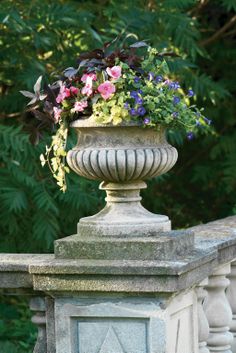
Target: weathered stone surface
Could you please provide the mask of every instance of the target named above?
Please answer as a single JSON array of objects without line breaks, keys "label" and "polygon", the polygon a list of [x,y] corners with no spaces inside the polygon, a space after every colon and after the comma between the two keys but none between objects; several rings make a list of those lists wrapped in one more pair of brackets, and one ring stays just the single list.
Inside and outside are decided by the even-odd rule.
[{"label": "weathered stone surface", "polygon": [[54,302],[54,298],[48,296],[45,298],[46,312],[46,319],[47,339],[47,353],[56,353],[55,331],[55,311],[54,306],[55,308]]},{"label": "weathered stone surface", "polygon": [[136,238],[132,237],[122,238],[112,238],[90,237],[86,238],[76,235],[75,235],[58,240],[55,243],[55,256],[58,258],[83,259],[100,259],[109,260],[111,259],[136,260],[140,259],[145,260],[161,260],[178,258],[176,256],[186,255],[193,249],[194,243],[194,238],[193,233],[186,231],[174,231],[170,232],[160,233],[155,237],[140,237]]},{"label": "weathered stone surface", "polygon": [[41,261],[51,260],[54,256],[51,254],[19,254],[5,253],[1,253],[0,256],[0,273],[3,272],[28,272],[29,263],[30,264],[34,263],[36,264]]},{"label": "weathered stone surface", "polygon": [[132,261],[74,260],[68,260],[56,259],[49,263],[34,265],[30,265],[30,271],[34,276],[34,287],[36,290],[69,292],[82,292],[139,293],[175,292],[190,287],[210,274],[216,266],[217,260],[217,252],[204,252],[195,252],[179,261]]},{"label": "weathered stone surface", "polygon": [[[109,253],[109,248],[102,254],[102,245],[109,243],[110,239],[95,239],[95,249],[75,249],[79,254],[98,253],[98,259],[84,259],[56,258],[52,255],[27,255],[1,254],[0,259],[0,287],[8,282],[8,286],[23,288],[25,275],[27,286],[33,286],[34,291],[42,291],[55,298],[46,303],[47,345],[48,353],[73,353],[126,353],[198,353],[197,296],[191,288],[213,273],[222,276],[216,270],[222,262],[234,260],[236,251],[236,216],[228,219],[192,228],[195,235],[195,243],[193,247],[193,237],[185,238],[178,238],[182,232],[170,232],[159,238],[157,247],[153,237],[130,239],[121,238],[117,240],[120,247],[120,254],[124,253],[128,258],[135,254],[135,260],[121,258],[116,248],[108,261],[101,258]],[[128,249],[133,240],[139,244],[135,249]],[[89,239],[84,237],[80,244],[89,244]],[[40,336],[45,343],[45,327]],[[211,312],[216,313],[219,306],[215,300],[215,309]],[[45,345],[36,345],[37,349],[41,348],[45,350]],[[149,253],[153,255],[153,260],[145,256]],[[54,333],[54,308],[55,310],[55,336]],[[40,323],[45,326],[45,317]],[[158,247],[164,245],[161,253]],[[39,305],[39,312],[45,308]],[[225,340],[221,345],[230,343]],[[73,244],[69,237],[68,244]],[[114,245],[115,239],[109,246]],[[220,322],[220,328],[224,324]],[[146,243],[149,244],[145,250]],[[5,280],[1,282],[5,275]]]},{"label": "weathered stone surface", "polygon": [[33,263],[36,264],[42,260],[46,261],[54,256],[52,255],[48,255],[26,254],[0,254],[0,288],[12,289],[17,288],[32,288],[33,284],[32,279],[32,275],[29,274],[29,265]]},{"label": "weathered stone surface", "polygon": [[[62,259],[54,258],[54,255],[26,255],[2,254],[0,257],[0,276],[6,277],[1,286],[14,287],[21,287],[24,282],[20,279],[21,275],[26,276],[27,282],[27,286],[32,286],[32,276],[35,290],[73,292],[71,291],[84,292],[88,291],[95,292],[125,292],[135,293],[139,292],[152,293],[157,293],[158,291],[169,292],[186,288],[199,282],[212,273],[214,269],[224,260],[231,260],[235,259],[236,239],[235,234],[236,216],[231,218],[217,222],[213,222],[213,229],[211,232],[211,226],[207,225],[191,228],[195,233],[195,248],[188,253],[180,253],[176,256],[170,251],[170,258],[163,260],[143,260],[141,256],[139,260],[131,260],[115,259],[109,260],[95,259]],[[230,224],[225,230],[221,223],[228,223],[228,219]],[[8,279],[13,275],[11,283]],[[214,239],[212,233],[217,234]]]},{"label": "weathered stone surface", "polygon": [[45,299],[42,297],[33,297],[30,301],[30,308],[34,313],[31,320],[38,328],[38,334],[36,343],[34,349],[33,353],[47,353],[47,343],[46,322],[46,317],[45,310],[46,312]]},{"label": "weathered stone surface", "polygon": [[188,229],[194,232],[196,241],[196,247],[200,249],[217,249],[218,253],[218,260],[219,264],[221,264],[232,261],[236,256],[236,245],[235,247],[236,239],[236,216],[232,216],[224,219],[211,222],[193,227]]},{"label": "weathered stone surface", "polygon": [[75,127],[78,133],[78,142],[76,146],[68,152],[67,159],[69,166],[78,174],[87,178],[103,181],[101,188],[107,191],[107,204],[104,209],[94,216],[81,219],[78,225],[78,233],[82,236],[107,236],[111,237],[122,236],[136,236],[154,235],[159,231],[169,231],[171,228],[170,222],[167,216],[157,215],[147,211],[140,203],[139,189],[147,187],[143,180],[163,174],[170,170],[176,162],[178,156],[176,149],[167,143],[164,130],[149,129],[145,129],[138,124],[125,124],[118,126],[96,124],[93,119],[80,120],[72,123],[71,127]]},{"label": "weathered stone surface", "polygon": [[181,258],[170,260],[150,261],[146,260],[81,260],[61,259],[53,258],[50,260],[42,261],[36,264],[32,263],[30,266],[30,272],[36,274],[91,274],[124,275],[171,275],[169,276],[178,275],[190,271],[206,263],[214,262],[215,267],[217,263],[217,252],[213,251],[203,250],[199,251],[194,250],[187,256]]},{"label": "weathered stone surface", "polygon": [[75,352],[82,353],[122,353],[126,352],[133,353],[197,353],[197,335],[196,326],[197,322],[196,297],[192,290],[180,295],[175,298],[167,297],[160,295],[155,298],[149,298],[141,296],[133,298],[118,297],[110,298],[99,296],[93,298],[90,296],[86,298],[56,298],[55,305],[56,331],[57,353],[71,353]]}]

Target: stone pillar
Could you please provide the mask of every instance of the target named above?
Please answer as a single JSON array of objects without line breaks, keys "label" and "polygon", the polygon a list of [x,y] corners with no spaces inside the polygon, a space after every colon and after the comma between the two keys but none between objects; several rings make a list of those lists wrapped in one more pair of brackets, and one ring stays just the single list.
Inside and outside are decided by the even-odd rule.
[{"label": "stone pillar", "polygon": [[232,353],[231,348],[231,344],[233,339],[233,335],[229,331],[232,318],[232,312],[228,301],[226,295],[225,290],[229,285],[230,281],[226,277],[230,272],[230,264],[226,264],[219,267],[209,278],[209,282],[206,288],[208,292],[208,296],[205,301],[204,306],[205,311],[208,321],[210,329],[210,333],[207,342],[208,348],[211,353]]},{"label": "stone pillar", "polygon": [[208,283],[208,279],[204,279],[197,287],[196,290],[198,301],[198,337],[199,349],[199,353],[209,353],[209,350],[206,345],[207,345],[207,341],[209,336],[209,326],[207,318],[203,308],[203,303],[205,299],[207,296],[207,292],[204,288]]},{"label": "stone pillar", "polygon": [[70,298],[68,297],[55,298],[56,345],[56,353],[98,353],[198,353],[197,340],[197,303],[194,291],[191,290],[172,297],[161,294],[151,297],[146,297],[142,295],[127,297],[116,295],[106,297],[95,295]]},{"label": "stone pillar", "polygon": [[32,322],[36,325],[38,326],[38,335],[35,347],[33,353],[47,353],[47,340],[46,327],[46,323],[45,310],[46,310],[44,298],[40,297],[33,297],[30,301],[30,309],[35,312],[35,313],[32,318]]},{"label": "stone pillar", "polygon": [[233,318],[230,326],[230,330],[234,337],[231,348],[232,352],[232,353],[236,353],[236,261],[235,261],[231,263],[231,272],[228,277],[230,280],[230,285],[228,289],[227,290],[227,295],[233,314]]}]

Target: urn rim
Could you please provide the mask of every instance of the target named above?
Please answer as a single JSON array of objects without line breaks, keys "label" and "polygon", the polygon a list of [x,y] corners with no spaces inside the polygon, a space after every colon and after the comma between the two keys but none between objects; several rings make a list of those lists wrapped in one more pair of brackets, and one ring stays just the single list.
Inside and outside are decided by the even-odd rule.
[{"label": "urn rim", "polygon": [[[70,127],[77,128],[88,128],[92,127],[97,128],[108,128],[127,127],[144,127],[144,125],[139,121],[122,121],[120,124],[116,125],[115,125],[111,123],[104,124],[98,123],[95,122],[94,118],[90,116],[89,118],[83,118],[74,120],[70,125]],[[160,128],[164,130],[165,129],[163,126]]]}]

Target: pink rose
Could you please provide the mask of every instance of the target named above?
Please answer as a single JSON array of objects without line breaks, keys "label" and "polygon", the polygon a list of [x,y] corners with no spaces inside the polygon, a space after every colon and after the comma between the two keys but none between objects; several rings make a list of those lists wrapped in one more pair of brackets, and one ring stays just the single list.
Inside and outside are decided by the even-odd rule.
[{"label": "pink rose", "polygon": [[86,82],[88,77],[89,78],[90,78],[95,81],[97,80],[97,77],[95,73],[90,73],[86,74],[83,74],[82,78],[81,76],[81,81],[84,82]]},{"label": "pink rose", "polygon": [[57,104],[58,103],[61,103],[65,98],[70,97],[71,93],[70,89],[66,88],[63,84],[60,88],[59,94],[58,95],[56,99]]},{"label": "pink rose", "polygon": [[71,93],[75,95],[79,92],[79,89],[73,86],[71,86],[70,89]]},{"label": "pink rose", "polygon": [[111,68],[108,67],[106,70],[107,74],[111,77],[115,79],[116,79],[120,78],[121,74],[121,67],[119,66],[114,66]]},{"label": "pink rose", "polygon": [[77,101],[76,103],[75,101],[74,108],[72,109],[73,111],[74,112],[81,112],[88,106],[88,102],[86,101]]},{"label": "pink rose", "polygon": [[114,84],[113,84],[109,81],[105,81],[105,82],[99,85],[98,87],[98,91],[101,95],[103,99],[107,100],[116,90]]},{"label": "pink rose", "polygon": [[56,108],[58,107],[53,107],[53,110],[55,123],[58,123],[59,120],[61,115],[62,109]]}]

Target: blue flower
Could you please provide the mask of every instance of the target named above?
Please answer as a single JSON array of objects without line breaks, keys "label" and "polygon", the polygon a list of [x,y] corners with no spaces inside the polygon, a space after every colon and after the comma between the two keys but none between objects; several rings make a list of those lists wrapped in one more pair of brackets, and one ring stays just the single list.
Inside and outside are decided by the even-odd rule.
[{"label": "blue flower", "polygon": [[127,109],[129,109],[129,103],[127,102],[124,103],[124,108]]},{"label": "blue flower", "polygon": [[175,105],[179,103],[180,102],[180,98],[178,96],[174,96],[173,99],[173,104]]},{"label": "blue flower", "polygon": [[157,82],[158,83],[163,81],[163,77],[160,75],[159,75],[155,77],[155,82]]},{"label": "blue flower", "polygon": [[143,122],[144,122],[145,126],[146,125],[150,123],[150,118],[148,117],[146,117]]},{"label": "blue flower", "polygon": [[137,111],[138,115],[142,116],[145,115],[146,111],[146,109],[142,106],[138,108]]},{"label": "blue flower", "polygon": [[177,112],[173,112],[172,115],[175,119],[176,118],[179,116],[179,113]]},{"label": "blue flower", "polygon": [[195,94],[193,90],[189,90],[188,92],[188,96],[191,97],[193,97]]},{"label": "blue flower", "polygon": [[131,97],[134,98],[138,97],[138,92],[136,91],[131,91],[130,94]]},{"label": "blue flower", "polygon": [[141,105],[143,103],[143,99],[139,96],[144,92],[141,90],[137,90],[139,91],[132,91],[130,92],[130,96],[135,99],[135,103],[139,105]]},{"label": "blue flower", "polygon": [[188,132],[187,134],[187,138],[188,140],[192,140],[195,136],[193,132]]},{"label": "blue flower", "polygon": [[137,116],[138,114],[136,109],[132,108],[130,110],[130,114],[133,116]]},{"label": "blue flower", "polygon": [[205,117],[203,118],[205,122],[209,125],[211,125],[212,122],[213,121]]},{"label": "blue flower", "polygon": [[136,104],[141,105],[143,103],[143,99],[142,98],[138,96],[138,97],[135,98],[135,100]]},{"label": "blue flower", "polygon": [[135,84],[136,83],[139,83],[140,79],[140,77],[136,76],[134,79]]},{"label": "blue flower", "polygon": [[170,89],[172,89],[176,90],[180,88],[180,86],[178,82],[169,82],[168,86],[169,86]]}]

